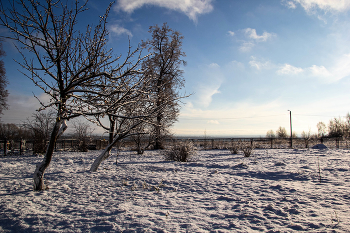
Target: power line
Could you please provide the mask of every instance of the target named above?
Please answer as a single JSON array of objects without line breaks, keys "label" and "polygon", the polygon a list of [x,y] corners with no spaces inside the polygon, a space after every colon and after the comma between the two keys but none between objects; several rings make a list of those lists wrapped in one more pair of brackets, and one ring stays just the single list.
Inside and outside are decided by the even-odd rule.
[{"label": "power line", "polygon": [[[181,117],[180,115],[179,119],[184,120],[194,120],[198,121],[203,120],[230,120],[243,119],[260,118],[272,117],[281,116],[285,116],[285,114],[280,114],[278,115],[273,115],[259,116],[241,117],[213,117],[209,118],[191,117],[192,118],[186,117]],[[327,117],[331,118],[342,117],[348,117],[346,116],[339,116],[315,115],[297,114],[292,114],[295,116],[300,116],[317,117]]]},{"label": "power line", "polygon": [[348,117],[346,115],[344,116],[333,116],[319,115],[312,115],[298,114],[292,114],[294,115],[303,116],[318,117],[332,117],[330,118],[336,117],[334,118],[339,117]]},{"label": "power line", "polygon": [[217,120],[226,120],[237,119],[241,119],[258,118],[268,117],[281,116],[285,116],[285,114],[280,114],[278,115],[259,116],[243,117],[234,117],[228,118],[224,117],[220,118],[216,117],[217,118],[211,117],[213,118],[194,118],[178,117],[182,120],[214,120],[212,119]]}]

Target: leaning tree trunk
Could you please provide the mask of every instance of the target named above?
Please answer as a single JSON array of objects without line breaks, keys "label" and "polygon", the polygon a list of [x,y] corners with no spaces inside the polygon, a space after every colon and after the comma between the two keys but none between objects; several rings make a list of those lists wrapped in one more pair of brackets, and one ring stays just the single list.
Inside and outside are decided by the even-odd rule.
[{"label": "leaning tree trunk", "polygon": [[120,140],[126,136],[124,135],[119,135],[119,136],[114,138],[111,144],[110,142],[109,144],[103,151],[95,160],[93,164],[92,164],[90,168],[90,172],[96,172],[100,164],[109,157],[110,157],[111,154],[109,152],[116,143]]},{"label": "leaning tree trunk", "polygon": [[33,175],[34,183],[33,185],[34,191],[39,191],[47,189],[47,187],[44,183],[44,173],[51,161],[57,138],[62,134],[67,127],[65,123],[65,121],[59,120],[61,121],[56,121],[56,122],[52,130],[50,138],[48,147],[47,148],[46,153],[42,162],[41,163],[36,165],[36,169]]}]

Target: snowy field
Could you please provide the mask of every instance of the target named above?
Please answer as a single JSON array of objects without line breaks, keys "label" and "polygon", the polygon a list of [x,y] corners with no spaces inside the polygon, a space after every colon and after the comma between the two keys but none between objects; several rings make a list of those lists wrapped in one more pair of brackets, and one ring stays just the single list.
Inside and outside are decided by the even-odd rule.
[{"label": "snowy field", "polygon": [[85,153],[57,152],[45,176],[51,189],[43,192],[32,192],[32,175],[36,163],[41,162],[42,158],[30,156],[16,156],[0,157],[0,232],[292,232],[296,231],[317,232],[350,232],[350,151],[341,149],[307,150],[276,149],[274,150],[255,150],[252,157],[244,159],[243,154],[233,155],[227,150],[199,151],[193,162],[184,163],[164,161],[162,151],[147,151],[141,157],[130,151],[120,152],[117,167],[114,156],[104,162],[97,173],[86,172],[100,151],[93,151]]}]

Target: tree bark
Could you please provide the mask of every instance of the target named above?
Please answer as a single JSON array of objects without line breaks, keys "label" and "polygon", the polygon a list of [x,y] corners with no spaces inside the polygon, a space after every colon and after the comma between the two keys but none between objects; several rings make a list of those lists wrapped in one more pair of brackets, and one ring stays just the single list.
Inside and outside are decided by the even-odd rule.
[{"label": "tree bark", "polygon": [[111,144],[113,142],[114,134],[115,120],[113,116],[109,116],[110,125],[109,134],[109,144]]},{"label": "tree bark", "polygon": [[99,156],[99,157],[96,158],[94,162],[91,166],[90,168],[90,172],[96,172],[101,163],[109,157],[110,157],[110,153],[109,153],[113,146],[120,140],[125,137],[125,135],[121,135],[119,136],[114,138],[112,142],[107,146]]},{"label": "tree bark", "polygon": [[162,140],[161,136],[162,138],[161,131],[161,124],[162,116],[159,114],[158,113],[157,120],[157,125],[155,126],[156,128],[156,135],[154,149],[158,150],[159,149],[164,149]]},{"label": "tree bark", "polygon": [[46,153],[42,162],[41,163],[36,165],[36,169],[33,175],[34,184],[33,185],[34,191],[38,191],[45,190],[48,188],[46,184],[45,186],[44,179],[44,173],[51,161],[55,146],[56,142],[60,132],[66,128],[66,124],[63,124],[64,129],[63,127],[61,130],[62,120],[58,121],[56,121],[51,133],[49,144],[47,148]]}]

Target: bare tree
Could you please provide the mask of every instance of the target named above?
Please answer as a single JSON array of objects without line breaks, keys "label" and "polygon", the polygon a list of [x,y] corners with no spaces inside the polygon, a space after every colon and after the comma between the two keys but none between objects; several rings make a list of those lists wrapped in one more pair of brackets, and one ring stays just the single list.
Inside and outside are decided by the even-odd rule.
[{"label": "bare tree", "polygon": [[346,137],[350,137],[350,113],[347,113],[346,118],[345,116],[344,129],[344,136]]},{"label": "bare tree", "polygon": [[5,141],[6,142],[6,146],[8,150],[12,150],[12,148],[15,144],[15,141],[18,141],[23,139],[27,137],[28,135],[28,131],[24,128],[11,123],[3,124],[0,123],[0,139]]},{"label": "bare tree", "polygon": [[[166,106],[166,101],[164,105],[158,106],[154,103],[151,90],[149,92],[149,84],[152,79],[151,75],[147,79],[141,76],[135,83],[132,83],[123,93],[124,97],[120,97],[116,100],[116,104],[110,106],[106,112],[109,117],[113,117],[115,120],[115,124],[110,135],[113,133],[113,139],[94,162],[91,166],[90,171],[96,171],[101,163],[110,156],[110,151],[116,143],[127,137],[143,133],[138,131],[138,126],[146,123],[148,124],[152,124],[152,119],[157,115],[159,111],[163,111],[163,106]],[[169,102],[173,100],[170,98]]]},{"label": "bare tree", "polygon": [[0,123],[0,139],[3,140],[19,140],[28,136],[28,132],[24,129],[21,127],[17,126],[17,125],[12,123],[8,123],[4,124]]},{"label": "bare tree", "polygon": [[[12,32],[12,36],[7,38],[12,39],[21,45],[18,49],[22,53],[23,61],[19,64],[28,72],[24,74],[33,81],[35,85],[50,97],[50,103],[44,103],[39,100],[43,109],[51,107],[56,110],[56,120],[51,132],[48,146],[42,163],[37,165],[34,175],[34,190],[41,190],[46,189],[43,178],[45,170],[49,165],[52,158],[55,142],[67,127],[66,120],[82,115],[96,114],[91,111],[89,100],[81,96],[88,94],[95,95],[94,90],[89,91],[89,86],[102,76],[111,76],[119,69],[111,67],[118,58],[112,59],[112,51],[105,49],[107,35],[106,22],[110,6],[106,11],[105,15],[101,17],[98,25],[93,30],[89,25],[83,34],[76,29],[78,16],[86,10],[86,3],[80,5],[77,0],[69,7],[60,1],[47,0],[43,2],[32,0],[21,0],[17,2],[11,2],[11,8],[5,9],[1,5],[1,24]],[[30,52],[29,56],[26,51]]]},{"label": "bare tree", "polygon": [[[161,113],[165,112],[170,105],[176,105],[179,100],[185,97],[174,95],[163,96],[161,103],[157,101],[158,92],[154,92],[153,85],[159,77],[152,75],[145,75],[145,71],[143,70],[126,71],[130,74],[121,78],[117,78],[118,82],[111,82],[107,87],[113,90],[114,95],[109,95],[107,99],[105,98],[94,102],[94,106],[98,108],[102,106],[104,113],[100,115],[97,115],[97,121],[101,126],[102,124],[98,117],[108,116],[110,122],[114,122],[110,126],[104,128],[110,130],[110,139],[113,138],[113,139],[94,162],[91,166],[90,171],[96,171],[101,163],[110,156],[110,151],[115,144],[124,138],[147,133],[145,130],[147,127],[141,125],[153,126],[158,124],[152,121]],[[167,83],[163,83],[158,87],[163,89]],[[107,106],[100,102],[110,102]],[[96,88],[100,88],[101,84],[95,86]],[[139,57],[138,61],[145,59]]]},{"label": "bare tree", "polygon": [[[2,114],[2,112],[4,109],[8,109],[7,100],[8,94],[8,90],[7,92],[6,87],[8,83],[8,81],[6,77],[6,72],[3,60],[0,60],[0,114]],[[6,55],[2,47],[2,44],[0,40],[0,58]]]},{"label": "bare tree", "polygon": [[151,124],[150,124],[145,123],[141,124],[133,130],[138,134],[133,134],[131,137],[132,140],[135,144],[136,148],[135,148],[138,154],[143,154],[146,149],[150,147],[152,143],[151,132],[153,125]]},{"label": "bare tree", "polygon": [[328,127],[328,136],[335,137],[340,137],[344,136],[344,132],[346,127],[346,123],[339,117],[340,118],[335,118],[330,120]]},{"label": "bare tree", "polygon": [[317,125],[318,133],[318,137],[324,137],[326,134],[326,124],[323,122],[318,122]]},{"label": "bare tree", "polygon": [[79,120],[80,121],[75,121],[73,122],[74,134],[75,139],[79,140],[78,141],[78,151],[84,152],[88,151],[88,142],[91,137],[91,135],[94,130],[88,122],[84,122]]},{"label": "bare tree", "polygon": [[143,64],[146,70],[145,75],[154,77],[154,82],[152,83],[153,91],[156,93],[155,98],[155,103],[160,107],[167,101],[167,105],[163,107],[163,111],[159,111],[155,119],[154,130],[153,134],[155,138],[154,149],[163,149],[162,136],[166,134],[168,128],[175,122],[179,112],[179,102],[175,101],[170,102],[167,100],[172,99],[176,100],[180,95],[178,91],[184,86],[184,79],[182,78],[183,70],[181,70],[181,66],[187,64],[182,58],[186,54],[181,50],[183,37],[178,31],[171,30],[165,22],[161,28],[157,25],[149,27],[149,31],[152,35],[152,39],[145,42],[143,44],[152,54]]},{"label": "bare tree", "polygon": [[276,133],[277,137],[280,138],[286,138],[287,136],[287,132],[285,128],[280,126],[277,130]]},{"label": "bare tree", "polygon": [[268,132],[267,130],[266,137],[267,138],[276,138],[276,136],[273,130],[269,130]]},{"label": "bare tree", "polygon": [[310,128],[308,132],[303,131],[301,134],[301,138],[304,139],[305,147],[306,148],[310,147],[309,146],[309,143],[311,139],[311,130]]},{"label": "bare tree", "polygon": [[34,113],[31,119],[27,119],[25,123],[26,128],[30,131],[32,141],[33,139],[34,141],[34,145],[33,152],[36,153],[45,153],[47,148],[47,141],[49,140],[51,131],[52,131],[52,127],[54,126],[56,117],[55,116],[55,112],[51,111],[42,111],[40,112]]},{"label": "bare tree", "polygon": [[[93,96],[89,93],[85,98],[90,100],[92,106],[91,111],[94,112],[101,112],[101,114],[92,114],[94,118],[86,118],[90,121],[101,127],[109,133],[109,144],[113,144],[114,137],[121,127],[121,124],[125,123],[126,113],[125,108],[135,105],[134,103],[144,99],[147,91],[144,87],[147,86],[147,81],[139,76],[142,72],[139,65],[145,57],[141,57],[141,48],[137,47],[134,51],[131,51],[131,46],[129,46],[128,56],[123,65],[111,78],[111,76],[100,79],[92,85],[88,87],[90,90],[94,89],[98,96]],[[132,63],[131,58],[137,53],[139,54],[136,61]],[[108,120],[107,126],[103,121],[106,117]],[[110,149],[104,159],[110,156],[109,155],[111,148]],[[121,68],[126,67],[125,70]]]}]

